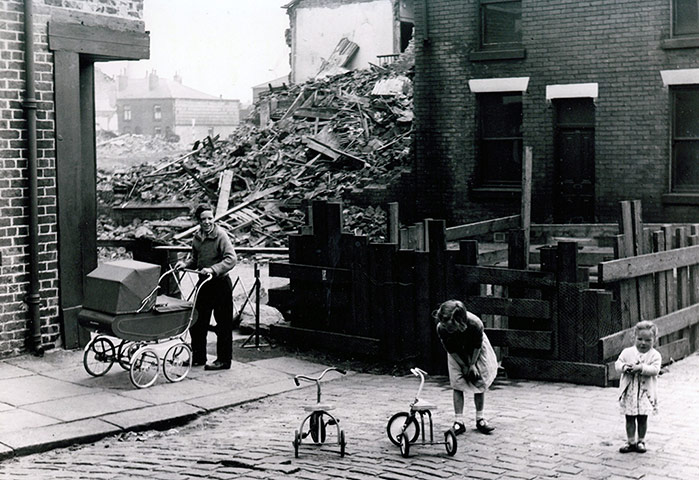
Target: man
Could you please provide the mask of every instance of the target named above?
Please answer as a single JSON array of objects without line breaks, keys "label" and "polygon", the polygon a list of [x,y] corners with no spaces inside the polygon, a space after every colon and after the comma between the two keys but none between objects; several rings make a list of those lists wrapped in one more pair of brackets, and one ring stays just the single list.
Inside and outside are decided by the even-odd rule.
[{"label": "man", "polygon": [[[236,265],[237,259],[235,251],[226,233],[215,225],[213,208],[206,204],[200,204],[194,212],[200,228],[193,236],[191,257],[188,262],[179,261],[176,267],[199,270],[204,275],[213,275],[212,279],[203,285],[197,297],[196,307],[198,318],[190,329],[192,353],[192,366],[205,365],[205,370],[222,370],[230,368],[232,355],[232,326],[233,320],[232,283],[228,273]],[[217,358],[212,364],[206,364],[207,356],[206,352],[207,336],[212,310],[216,319],[217,349]]]}]

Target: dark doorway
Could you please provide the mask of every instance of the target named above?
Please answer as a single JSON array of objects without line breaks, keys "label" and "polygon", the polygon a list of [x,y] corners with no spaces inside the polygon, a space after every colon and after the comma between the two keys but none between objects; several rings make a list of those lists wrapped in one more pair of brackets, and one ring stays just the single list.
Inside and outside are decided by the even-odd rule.
[{"label": "dark doorway", "polygon": [[554,222],[559,223],[589,223],[594,222],[595,167],[594,147],[595,141],[594,127],[595,119],[594,102],[588,98],[554,100],[555,116],[555,133],[554,146],[556,177],[554,211]]}]

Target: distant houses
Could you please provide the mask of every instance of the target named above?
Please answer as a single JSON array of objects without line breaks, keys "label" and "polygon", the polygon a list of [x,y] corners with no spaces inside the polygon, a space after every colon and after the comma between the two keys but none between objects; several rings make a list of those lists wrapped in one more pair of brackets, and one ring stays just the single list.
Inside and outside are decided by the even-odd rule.
[{"label": "distant houses", "polygon": [[231,99],[224,99],[193,89],[182,84],[182,79],[177,75],[171,80],[159,77],[155,72],[151,72],[144,78],[131,78],[124,75],[118,75],[116,85],[116,107],[118,119],[118,134],[128,133],[148,135],[161,135],[167,138],[179,139],[184,142],[191,142],[208,136],[218,135],[225,137],[232,133],[240,123],[241,104],[239,100]]}]

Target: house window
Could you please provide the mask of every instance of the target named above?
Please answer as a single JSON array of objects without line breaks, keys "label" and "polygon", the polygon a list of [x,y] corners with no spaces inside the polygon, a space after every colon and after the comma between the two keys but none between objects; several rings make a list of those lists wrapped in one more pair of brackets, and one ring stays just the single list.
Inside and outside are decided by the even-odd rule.
[{"label": "house window", "polygon": [[161,106],[159,105],[154,105],[153,108],[153,116],[154,120],[161,120],[162,116]]},{"label": "house window", "polygon": [[126,121],[130,121],[132,117],[131,114],[131,107],[128,105],[124,105],[123,110],[123,119]]},{"label": "house window", "polygon": [[162,134],[162,129],[159,127],[155,127],[154,130],[154,135],[159,136]]},{"label": "house window", "polygon": [[699,35],[699,2],[696,0],[673,0],[673,36],[694,35]]},{"label": "house window", "polygon": [[521,165],[523,140],[522,135],[522,93],[505,92],[477,94],[479,127],[478,176],[480,185],[485,187],[502,186],[512,187],[521,185]]},{"label": "house window", "polygon": [[695,113],[699,111],[699,86],[691,86],[673,87],[671,90],[673,113],[672,144],[672,191],[679,193],[699,193],[699,116]]},{"label": "house window", "polygon": [[481,22],[481,46],[484,48],[492,48],[513,47],[520,46],[522,42],[521,1],[491,0],[481,0],[480,4],[481,14],[480,18]]}]

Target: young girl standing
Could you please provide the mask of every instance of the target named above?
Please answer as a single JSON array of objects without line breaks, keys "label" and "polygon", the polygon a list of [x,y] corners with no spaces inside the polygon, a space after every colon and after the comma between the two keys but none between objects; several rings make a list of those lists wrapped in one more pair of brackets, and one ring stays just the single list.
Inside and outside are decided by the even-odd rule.
[{"label": "young girl standing", "polygon": [[448,369],[451,386],[453,390],[453,402],[455,414],[454,433],[459,434],[465,431],[463,416],[464,402],[464,392],[473,393],[476,410],[476,427],[479,432],[488,434],[495,428],[487,424],[483,414],[485,397],[485,393],[497,375],[498,365],[496,355],[485,333],[482,321],[475,315],[469,312],[461,301],[449,300],[441,304],[433,316],[437,322],[437,333],[447,353]]},{"label": "young girl standing", "polygon": [[624,349],[615,363],[616,370],[621,373],[619,388],[619,400],[622,410],[625,415],[627,443],[618,450],[622,453],[637,452],[646,453],[645,439],[648,415],[657,412],[657,378],[660,371],[662,361],[660,353],[653,348],[656,340],[658,331],[656,325],[648,320],[637,323],[634,329],[635,345]]}]

